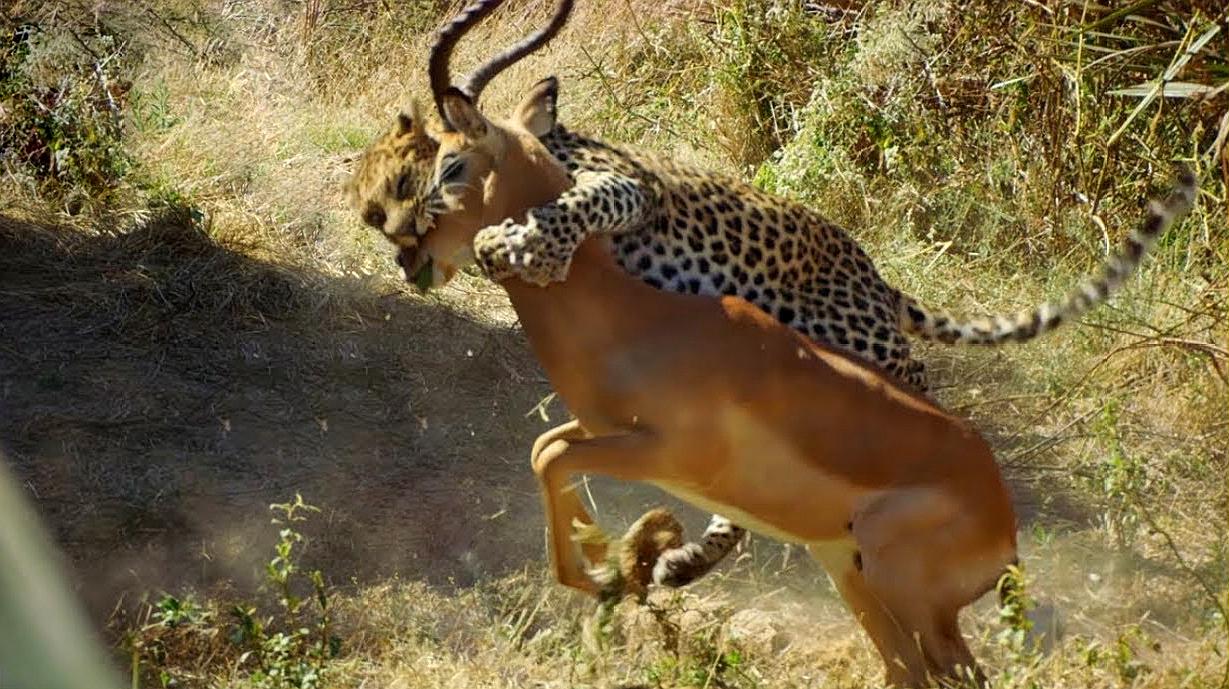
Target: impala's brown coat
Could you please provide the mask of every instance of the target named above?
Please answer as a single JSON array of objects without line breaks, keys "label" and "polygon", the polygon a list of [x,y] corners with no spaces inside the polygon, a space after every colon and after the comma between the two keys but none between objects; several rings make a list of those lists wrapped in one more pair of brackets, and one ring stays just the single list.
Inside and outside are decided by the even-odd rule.
[{"label": "impala's brown coat", "polygon": [[[577,420],[545,433],[534,446],[531,463],[542,485],[556,571],[561,583],[590,592],[596,590],[570,540],[573,517],[592,524],[570,487],[574,474],[591,473],[648,482],[780,539],[805,544],[827,570],[883,656],[891,683],[918,685],[929,675],[951,677],[975,664],[957,628],[957,611],[990,589],[1015,556],[1015,515],[988,444],[964,423],[893,382],[886,374],[847,355],[814,343],[738,297],[713,298],[662,292],[623,272],[597,240],[590,239],[577,254],[566,281],[542,288],[511,278],[502,281],[537,356]],[[552,83],[538,87],[509,123],[491,124],[459,93],[446,94],[444,108],[457,131],[442,138],[440,155],[465,159],[470,191],[451,200],[457,213],[440,217],[436,228],[400,257],[404,265],[416,265],[415,250],[447,256],[463,253],[471,237],[479,260],[500,252],[503,240],[497,228],[477,232],[481,226],[522,220],[527,209],[547,202],[571,186],[568,176],[530,132],[537,102],[551,98]],[[585,554],[600,558],[602,550],[589,545]]]}]

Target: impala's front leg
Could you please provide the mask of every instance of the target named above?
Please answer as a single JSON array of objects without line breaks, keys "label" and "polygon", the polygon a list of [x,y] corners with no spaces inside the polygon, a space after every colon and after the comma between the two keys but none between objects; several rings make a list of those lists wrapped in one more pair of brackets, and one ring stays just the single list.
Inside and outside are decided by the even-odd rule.
[{"label": "impala's front leg", "polygon": [[[575,419],[542,433],[535,441],[531,453],[531,466],[537,466],[541,452],[555,440],[576,441],[591,437],[590,433],[582,427],[579,421]],[[579,495],[574,491],[569,490],[559,495],[557,506],[562,519],[568,524],[579,524],[592,526],[595,522],[584,507]],[[607,553],[606,544],[592,541],[581,541],[580,547],[586,559],[591,563],[604,563]]]},{"label": "impala's front leg", "polygon": [[481,230],[474,240],[474,251],[477,262],[487,276],[496,281],[514,277],[541,286],[564,280],[567,276],[574,253],[585,239],[593,235],[614,235],[639,229],[649,216],[652,201],[643,184],[629,177],[609,172],[581,172],[576,177],[576,184],[552,203],[528,210],[524,224],[508,220]]},{"label": "impala's front leg", "polygon": [[632,480],[640,480],[646,477],[646,470],[652,468],[658,446],[656,438],[648,431],[634,431],[627,434],[575,440],[558,438],[546,445],[533,459],[533,467],[542,491],[550,539],[552,565],[561,584],[592,594],[598,593],[598,587],[585,571],[571,540],[572,528],[569,500],[579,504],[570,481],[575,474],[591,473]]}]

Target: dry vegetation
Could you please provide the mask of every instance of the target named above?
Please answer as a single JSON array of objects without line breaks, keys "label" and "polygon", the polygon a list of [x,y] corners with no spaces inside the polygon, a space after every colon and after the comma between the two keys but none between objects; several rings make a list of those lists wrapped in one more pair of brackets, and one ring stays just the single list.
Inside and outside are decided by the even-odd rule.
[{"label": "dry vegetation", "polygon": [[[881,676],[873,653],[815,567],[797,552],[756,537],[737,561],[698,586],[599,614],[545,576],[538,500],[525,457],[531,438],[562,411],[524,345],[500,292],[468,275],[438,297],[412,295],[398,279],[388,250],[343,207],[338,187],[351,160],[423,83],[422,62],[430,31],[458,2],[249,1],[16,2],[0,20],[0,443],[73,564],[80,593],[139,686],[846,687],[874,685]],[[1199,205],[1114,303],[1038,343],[995,350],[924,348],[942,400],[992,438],[1022,511],[1022,549],[1032,597],[1057,609],[1066,635],[1043,654],[1022,646],[988,600],[967,615],[998,687],[1214,687],[1226,684],[1227,543],[1228,223],[1229,25],[1219,0],[1140,2],[832,2],[582,0],[561,38],[493,83],[487,106],[504,109],[530,81],[550,72],[562,77],[561,116],[574,128],[744,174],[762,186],[802,199],[851,228],[892,281],[931,304],[966,313],[1018,308],[1065,291],[1139,218],[1143,200],[1167,186],[1171,160],[1191,160],[1202,178]],[[461,69],[537,24],[547,3],[513,2],[459,51]],[[601,519],[616,529],[662,498],[650,490],[598,481],[592,490]],[[299,493],[323,511],[277,512],[284,525],[269,526],[268,505]]]}]

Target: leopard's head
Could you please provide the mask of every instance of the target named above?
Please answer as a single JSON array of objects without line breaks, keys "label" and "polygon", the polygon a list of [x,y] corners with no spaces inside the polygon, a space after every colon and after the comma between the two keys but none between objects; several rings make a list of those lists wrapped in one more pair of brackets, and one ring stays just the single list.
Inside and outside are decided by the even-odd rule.
[{"label": "leopard's head", "polygon": [[[434,183],[436,159],[440,146],[438,135],[431,132],[431,128],[415,102],[398,115],[393,126],[365,150],[346,185],[346,194],[350,204],[360,215],[364,223],[380,231],[390,241],[401,249],[416,252],[421,238],[434,228],[438,216],[449,212]],[[414,266],[414,282],[424,289],[433,283],[433,276],[426,274],[419,275],[422,266]]]},{"label": "leopard's head", "polygon": [[[482,212],[482,181],[492,167],[473,154],[473,132],[460,132],[445,110],[446,93],[474,105],[485,86],[494,76],[547,43],[559,32],[571,11],[574,0],[561,0],[549,24],[477,68],[459,88],[451,85],[448,63],[452,50],[462,35],[501,4],[502,0],[476,0],[442,28],[429,56],[429,73],[432,95],[439,117],[427,119],[416,103],[399,113],[391,129],[366,148],[346,186],[347,198],[366,224],[378,229],[398,248],[398,260],[410,281],[423,290],[446,283],[458,270],[473,260],[471,243]],[[552,87],[550,104],[552,117],[554,104]]]}]

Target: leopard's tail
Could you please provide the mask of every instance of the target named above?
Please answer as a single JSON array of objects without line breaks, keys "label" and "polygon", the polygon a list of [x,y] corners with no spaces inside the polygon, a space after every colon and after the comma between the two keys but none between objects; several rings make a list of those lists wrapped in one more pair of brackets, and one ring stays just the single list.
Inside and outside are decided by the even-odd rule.
[{"label": "leopard's tail", "polygon": [[1137,268],[1143,257],[1159,237],[1182,218],[1193,206],[1196,193],[1196,178],[1188,166],[1181,166],[1174,188],[1166,199],[1150,201],[1145,221],[1131,232],[1118,250],[1111,254],[1103,265],[1099,275],[1086,281],[1061,300],[1046,303],[1011,317],[1003,315],[960,321],[940,311],[930,311],[908,295],[901,294],[899,313],[902,330],[919,338],[953,344],[995,345],[1010,341],[1023,342],[1054,329],[1065,321],[1076,319],[1112,295]]}]

